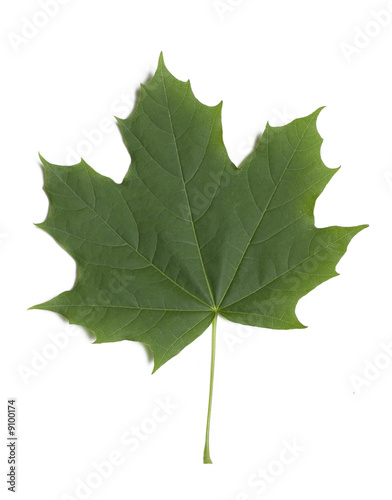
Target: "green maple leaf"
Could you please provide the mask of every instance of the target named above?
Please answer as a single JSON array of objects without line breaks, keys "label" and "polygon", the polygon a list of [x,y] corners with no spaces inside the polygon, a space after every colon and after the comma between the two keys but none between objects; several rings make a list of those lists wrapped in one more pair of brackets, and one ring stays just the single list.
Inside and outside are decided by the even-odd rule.
[{"label": "green maple leaf", "polygon": [[320,156],[321,139],[315,126],[319,111],[281,127],[267,127],[254,150],[238,168],[230,161],[222,139],[221,104],[211,107],[202,104],[193,95],[189,82],[179,81],[166,69],[161,55],[156,73],[146,85],[142,85],[140,98],[136,108],[129,118],[118,121],[124,142],[132,159],[132,164],[121,185],[97,173],[83,161],[73,166],[56,166],[41,158],[44,168],[45,188],[50,204],[46,220],[38,225],[52,236],[77,262],[77,279],[73,289],[33,308],[58,312],[74,324],[83,325],[95,334],[97,343],[127,340],[142,342],[150,347],[154,356],[154,371],[192,342],[213,323],[211,382],[204,461],[209,464],[209,434],[217,318],[219,314],[231,321],[253,326],[280,329],[304,328],[294,313],[298,300],[318,285],[336,275],[335,267],[353,236],[367,226],[316,228],[313,213],[315,201],[336,171],[325,167]]}]

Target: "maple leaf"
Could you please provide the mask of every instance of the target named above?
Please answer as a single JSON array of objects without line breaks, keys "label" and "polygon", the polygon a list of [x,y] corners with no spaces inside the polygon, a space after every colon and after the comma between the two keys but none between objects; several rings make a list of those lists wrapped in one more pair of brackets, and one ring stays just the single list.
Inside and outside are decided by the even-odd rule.
[{"label": "maple leaf", "polygon": [[96,335],[96,343],[129,340],[142,342],[151,348],[154,356],[154,371],[192,342],[213,323],[211,381],[204,462],[210,464],[209,439],[217,316],[221,315],[231,321],[261,327],[280,329],[303,328],[294,311],[298,300],[318,285],[336,275],[335,267],[353,236],[367,226],[316,228],[313,213],[315,201],[336,171],[325,167],[320,156],[321,138],[317,132],[316,121],[319,111],[281,127],[267,126],[254,150],[237,169],[229,158],[222,139],[221,104],[212,107],[201,104],[194,96],[189,82],[178,81],[167,69],[161,55],[156,73],[146,85],[142,85],[140,99],[133,113],[125,120],[118,120],[121,134],[133,162],[121,185],[99,174],[83,161],[73,166],[54,165],[41,158],[44,168],[44,188],[50,202],[47,218],[39,226],[51,235],[77,262],[77,279],[73,288],[44,303],[33,307],[61,313],[71,323],[85,326]]}]

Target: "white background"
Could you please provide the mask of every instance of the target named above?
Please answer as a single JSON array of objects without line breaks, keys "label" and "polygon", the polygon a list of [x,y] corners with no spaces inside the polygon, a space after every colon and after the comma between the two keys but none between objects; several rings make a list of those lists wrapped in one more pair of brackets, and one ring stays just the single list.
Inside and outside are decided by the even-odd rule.
[{"label": "white background", "polygon": [[[30,0],[2,0],[0,8],[1,30],[1,147],[0,214],[2,373],[0,416],[1,496],[6,493],[6,398],[17,397],[19,446],[18,493],[20,500],[82,499],[76,485],[92,479],[93,463],[105,461],[115,449],[122,453],[123,463],[83,498],[106,499],[239,500],[300,498],[304,500],[391,498],[392,436],[392,367],[371,373],[364,360],[388,363],[379,344],[392,342],[391,305],[392,257],[392,19],[387,15],[374,22],[374,13],[392,7],[385,1],[332,0],[325,2],[298,0],[214,0],[66,1],[50,19],[43,18],[41,2]],[[65,321],[54,313],[26,309],[72,287],[75,276],[75,262],[45,233],[32,224],[44,220],[48,206],[37,151],[54,163],[70,163],[70,151],[79,151],[94,169],[121,182],[130,160],[116,127],[106,130],[113,115],[126,116],[131,109],[137,87],[154,72],[161,49],[170,72],[184,81],[190,78],[195,94],[204,103],[214,105],[223,99],[224,140],[232,160],[239,163],[269,120],[272,125],[281,125],[325,105],[317,124],[323,138],[322,157],[328,167],[342,166],[316,204],[317,226],[371,224],[355,238],[338,266],[339,276],[325,283],[299,302],[296,313],[308,329],[287,331],[253,329],[219,320],[211,447],[214,466],[202,465],[202,456],[208,393],[211,334],[209,330],[151,377],[152,362],[141,345],[129,342],[92,345],[90,335],[78,326],[71,333]],[[178,408],[132,452],[120,441],[125,430],[150,421],[158,398],[169,398]],[[292,464],[281,466],[276,462],[287,442],[295,440],[302,450]],[[278,472],[262,493],[248,481],[260,468]],[[68,344],[54,353],[49,348],[54,334],[68,338]],[[28,32],[30,38],[18,39],[30,21],[46,25]],[[103,126],[106,131],[95,135],[95,145],[84,143],[86,134]],[[42,368],[23,377],[26,368],[33,369],[40,358]],[[359,376],[367,385],[353,387]]]}]

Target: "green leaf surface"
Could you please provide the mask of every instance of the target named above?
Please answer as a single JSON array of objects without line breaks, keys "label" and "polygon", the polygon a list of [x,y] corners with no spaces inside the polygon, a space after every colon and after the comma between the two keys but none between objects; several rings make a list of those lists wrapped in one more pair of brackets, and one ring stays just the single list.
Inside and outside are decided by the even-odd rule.
[{"label": "green leaf surface", "polygon": [[202,334],[218,313],[233,322],[276,329],[303,328],[294,311],[298,300],[319,284],[336,275],[335,267],[353,236],[366,226],[316,228],[313,213],[315,201],[336,171],[326,167],[320,157],[321,139],[315,126],[319,111],[281,127],[267,126],[254,150],[238,168],[230,161],[222,139],[221,104],[212,107],[204,105],[195,98],[189,83],[177,80],[167,69],[161,55],[156,73],[147,84],[141,86],[141,94],[136,108],[129,118],[117,121],[132,162],[121,185],[99,174],[83,161],[73,166],[54,165],[41,158],[44,168],[44,188],[50,203],[46,220],[38,225],[53,237],[77,262],[77,279],[73,289],[33,308],[50,310],[62,314],[72,323],[82,325],[95,334],[97,343],[129,340],[142,342],[152,349],[154,357],[154,371]]}]

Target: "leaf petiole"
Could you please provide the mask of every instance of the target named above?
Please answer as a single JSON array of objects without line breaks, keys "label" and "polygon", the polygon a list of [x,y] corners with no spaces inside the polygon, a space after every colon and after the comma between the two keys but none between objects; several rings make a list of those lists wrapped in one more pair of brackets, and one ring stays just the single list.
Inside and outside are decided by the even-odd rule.
[{"label": "leaf petiole", "polygon": [[213,320],[212,325],[212,341],[211,360],[210,383],[209,399],[207,419],[206,432],[205,444],[204,451],[204,464],[212,464],[210,456],[209,442],[211,413],[213,392],[214,377],[215,365],[215,359],[216,337],[216,330],[217,320],[218,314],[216,313]]}]

